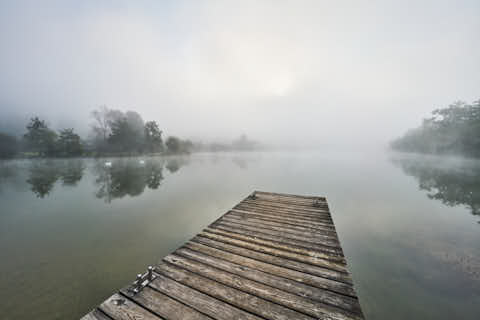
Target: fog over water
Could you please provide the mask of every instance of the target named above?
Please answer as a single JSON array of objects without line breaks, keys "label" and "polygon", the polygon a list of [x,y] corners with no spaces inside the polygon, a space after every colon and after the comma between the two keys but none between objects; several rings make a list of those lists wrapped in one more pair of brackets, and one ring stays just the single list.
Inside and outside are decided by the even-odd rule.
[{"label": "fog over water", "polygon": [[[381,153],[335,152],[322,152],[281,152],[197,153],[187,156],[146,157],[142,163],[139,157],[87,159],[20,159],[0,161],[0,288],[9,288],[0,292],[0,319],[78,319],[114,292],[132,281],[137,273],[174,250],[222,215],[255,189],[326,196],[363,311],[367,319],[478,319],[480,303],[480,166],[476,160],[430,156],[423,157]],[[103,165],[109,159],[111,166]]]},{"label": "fog over water", "polygon": [[101,105],[123,110],[136,110],[146,119],[156,120],[166,133],[199,140],[230,140],[243,133],[269,144],[280,146],[330,147],[366,149],[385,146],[388,141],[414,126],[434,108],[443,107],[458,99],[469,101],[477,99],[480,80],[480,19],[480,3],[476,1],[338,1],[334,3],[325,1],[101,1],[1,1],[0,9],[0,130],[18,131],[30,116],[37,115],[46,119],[54,130],[72,126],[84,136],[88,134],[89,111]]},{"label": "fog over water", "polygon": [[[474,1],[323,1],[319,0],[165,1],[52,1],[0,0],[0,319],[78,319],[133,279],[137,273],[167,256],[255,190],[326,197],[362,309],[367,319],[479,319],[480,309],[480,47],[480,1]],[[233,229],[244,235],[261,233],[269,225],[259,221],[248,225]],[[309,231],[301,220],[282,229],[287,236]],[[312,299],[297,290],[298,298],[329,304],[322,295]],[[255,299],[248,311],[253,315],[265,316]],[[310,237],[297,240],[310,250]],[[446,108],[459,99],[469,103]],[[290,301],[271,300],[290,308]],[[210,287],[194,289],[209,295]],[[307,314],[302,303],[297,311]]]}]

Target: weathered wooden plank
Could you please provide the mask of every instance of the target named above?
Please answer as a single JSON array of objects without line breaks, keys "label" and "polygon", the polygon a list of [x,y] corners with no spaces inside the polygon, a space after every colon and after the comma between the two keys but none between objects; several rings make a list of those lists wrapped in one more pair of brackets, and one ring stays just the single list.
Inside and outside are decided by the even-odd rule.
[{"label": "weathered wooden plank", "polygon": [[329,216],[329,212],[327,208],[321,208],[315,209],[317,208],[312,207],[312,209],[308,208],[300,208],[273,204],[269,204],[261,202],[254,200],[245,200],[236,206],[247,206],[251,208],[255,208],[272,211],[277,211],[287,213],[294,215],[303,216],[310,216],[315,215],[320,216],[324,215],[325,216]]},{"label": "weathered wooden plank", "polygon": [[303,232],[316,232],[334,237],[338,237],[332,225],[319,224],[318,222],[313,222],[295,221],[295,219],[286,218],[280,217],[275,217],[268,215],[235,210],[232,210],[224,216],[233,216],[238,217],[244,220],[252,219],[256,220],[260,220],[268,224],[278,226],[292,227],[293,229],[302,231]]},{"label": "weathered wooden plank", "polygon": [[303,209],[291,208],[280,206],[273,206],[269,204],[260,202],[256,202],[256,200],[245,200],[236,205],[238,206],[247,206],[253,208],[269,211],[275,211],[287,213],[296,216],[314,217],[317,216],[330,216],[328,208],[324,208],[312,207],[314,209],[305,210]]},{"label": "weathered wooden plank", "polygon": [[275,205],[294,206],[301,207],[305,208],[320,209],[328,208],[328,205],[326,201],[308,200],[288,199],[280,197],[268,197],[260,195],[254,198],[250,197],[245,198],[243,201],[252,201],[262,202],[266,204],[270,203]]},{"label": "weathered wooden plank", "polygon": [[241,210],[251,212],[267,214],[267,215],[303,219],[307,220],[316,221],[320,223],[331,223],[333,222],[330,215],[326,212],[313,214],[303,212],[301,213],[297,211],[293,210],[282,209],[276,208],[266,207],[244,203],[240,203],[232,209]]},{"label": "weathered wooden plank", "polygon": [[330,247],[320,245],[310,242],[301,241],[289,238],[284,237],[281,235],[277,235],[273,236],[264,232],[257,232],[246,229],[239,226],[234,227],[230,227],[224,224],[217,223],[211,225],[210,228],[216,230],[221,230],[234,233],[235,234],[239,234],[253,238],[272,241],[276,243],[291,245],[307,249],[309,249],[321,252],[325,252],[332,256],[344,257],[341,250]]},{"label": "weathered wooden plank", "polygon": [[307,203],[301,203],[288,201],[278,200],[274,200],[276,201],[270,200],[257,198],[255,199],[247,198],[240,203],[249,203],[253,205],[256,205],[268,207],[281,207],[285,209],[292,210],[294,209],[300,212],[308,212],[325,213],[328,209],[328,205],[325,203],[314,202],[314,201]]},{"label": "weathered wooden plank", "polygon": [[227,214],[222,218],[233,218],[238,219],[244,221],[250,221],[256,223],[260,223],[266,226],[272,226],[284,228],[293,230],[313,235],[319,235],[323,237],[327,237],[331,238],[335,240],[338,238],[335,232],[330,229],[325,230],[313,225],[309,226],[305,225],[296,225],[289,223],[284,222],[278,219],[266,219],[262,217],[235,212],[231,212]]},{"label": "weathered wooden plank", "polygon": [[292,226],[313,229],[317,229],[322,231],[321,234],[328,233],[334,233],[336,236],[335,228],[332,222],[318,220],[310,222],[301,220],[295,221],[295,218],[280,216],[278,216],[256,212],[234,209],[226,214],[237,216],[243,219],[256,219],[266,221],[271,223],[275,223],[284,227],[288,227]]},{"label": "weathered wooden plank", "polygon": [[297,230],[286,227],[267,225],[259,221],[253,221],[227,216],[221,217],[221,221],[217,221],[220,223],[226,222],[233,223],[265,229],[267,229],[288,235],[289,237],[292,236],[300,237],[304,239],[310,239],[310,241],[334,247],[340,247],[338,239],[325,235],[317,233],[307,233]]},{"label": "weathered wooden plank", "polygon": [[220,219],[223,221],[232,221],[232,220],[244,223],[248,223],[256,225],[261,225],[265,228],[269,228],[273,230],[292,233],[302,236],[312,237],[326,239],[330,239],[336,243],[338,238],[333,235],[329,235],[322,232],[317,229],[301,227],[297,226],[293,226],[272,221],[268,221],[260,219],[249,217],[243,217],[233,214],[229,214],[224,216]]},{"label": "weathered wooden plank", "polygon": [[240,203],[246,203],[259,206],[279,208],[287,210],[295,210],[299,212],[320,213],[325,213],[329,210],[327,204],[317,203],[313,201],[307,204],[291,202],[289,201],[276,200],[274,201],[262,199],[255,199],[247,198]]},{"label": "weathered wooden plank", "polygon": [[131,298],[136,303],[148,309],[163,318],[170,320],[210,320],[213,319],[173,299],[166,295],[147,287],[139,293],[132,296],[127,290],[123,289],[120,291]]},{"label": "weathered wooden plank", "polygon": [[249,199],[262,199],[270,201],[285,201],[298,202],[310,204],[314,202],[315,201],[326,204],[327,203],[326,198],[322,197],[306,197],[288,196],[276,194],[276,195],[261,193],[263,192],[256,192],[254,197],[252,197],[252,194],[245,198]]},{"label": "weathered wooden plank", "polygon": [[[323,204],[327,204],[326,198],[322,197],[316,197],[312,196],[308,197],[301,197],[293,195],[277,194],[269,194],[261,192],[257,192],[256,194],[256,198],[259,199],[278,202],[279,201],[285,201],[302,203],[307,204],[311,204],[315,201],[319,201],[318,202]],[[247,197],[250,198],[252,197]]]},{"label": "weathered wooden plank", "polygon": [[289,268],[284,266],[280,266],[245,256],[234,253],[221,249],[222,246],[212,247],[216,245],[212,240],[208,245],[203,243],[190,241],[183,247],[193,250],[247,267],[249,267],[260,271],[310,285],[315,287],[344,295],[354,297],[354,292],[352,286],[349,284],[309,274]]},{"label": "weathered wooden plank", "polygon": [[221,219],[212,224],[212,226],[218,226],[216,225],[226,226],[234,228],[242,228],[247,230],[285,238],[290,239],[311,243],[323,246],[330,248],[336,252],[341,252],[341,248],[338,244],[334,244],[324,239],[319,239],[312,237],[302,236],[297,234],[289,233],[279,230],[273,230],[270,228],[263,227],[256,224],[247,223],[240,220],[229,220]]},{"label": "weathered wooden plank", "polygon": [[231,210],[245,211],[252,213],[263,213],[261,214],[277,217],[282,217],[286,218],[302,220],[307,221],[312,221],[320,223],[332,222],[331,215],[327,212],[322,212],[313,214],[307,213],[301,213],[297,211],[258,206],[259,205],[253,205],[246,203],[241,202]]},{"label": "weathered wooden plank", "polygon": [[331,270],[330,275],[336,279],[341,279],[348,278],[347,271],[345,264],[316,257],[314,257],[269,247],[257,245],[257,244],[223,236],[205,231],[203,231],[198,235],[203,237],[233,245],[248,249],[278,257],[279,257],[312,265]]},{"label": "weathered wooden plank", "polygon": [[110,320],[112,319],[108,317],[98,309],[95,309],[80,319],[83,320]]},{"label": "weathered wooden plank", "polygon": [[112,318],[116,320],[130,320],[134,319],[149,320],[158,320],[162,318],[152,313],[130,300],[123,296],[119,294],[114,294],[104,302],[99,307],[102,311]]},{"label": "weathered wooden plank", "polygon": [[199,291],[191,288],[176,281],[157,273],[157,279],[150,284],[149,286],[160,292],[164,293],[201,312],[215,319],[220,320],[240,319],[251,320],[258,320],[262,319],[250,313],[233,306]]},{"label": "weathered wooden plank", "polygon": [[278,276],[274,275],[246,266],[231,262],[184,247],[174,252],[179,255],[183,256],[238,275],[291,293],[340,308],[355,314],[359,314],[360,310],[358,300],[353,298],[324,290]]},{"label": "weathered wooden plank", "polygon": [[275,193],[271,192],[261,191],[255,190],[257,191],[253,191],[258,195],[262,195],[269,196],[282,197],[298,199],[318,199],[321,201],[326,201],[326,199],[325,197],[308,195],[302,195],[283,193]]},{"label": "weathered wooden plank", "polygon": [[201,236],[197,236],[191,240],[210,246],[245,256],[250,258],[296,270],[298,271],[315,275],[329,279],[351,284],[351,280],[348,274],[302,262],[271,255],[253,250],[219,241],[213,240],[213,239]]},{"label": "weathered wooden plank", "polygon": [[271,219],[285,219],[286,221],[291,220],[296,223],[300,222],[305,223],[312,222],[319,225],[326,225],[334,229],[333,222],[330,216],[326,215],[322,215],[315,217],[294,215],[288,212],[284,212],[275,210],[269,210],[259,209],[254,207],[242,205],[237,208],[230,210],[243,213],[261,215],[267,217]]},{"label": "weathered wooden plank", "polygon": [[265,318],[274,320],[299,319],[311,320],[315,318],[298,312],[263,299],[234,288],[209,279],[184,269],[179,268],[169,264],[162,263],[157,266],[159,272],[179,282],[210,295],[218,299],[226,302],[247,311]]},{"label": "weathered wooden plank", "polygon": [[323,259],[334,261],[342,264],[346,264],[345,258],[337,255],[332,255],[321,251],[309,249],[288,244],[284,244],[259,238],[255,238],[250,236],[246,236],[241,234],[230,232],[215,228],[206,228],[205,231],[212,233],[221,235],[227,237],[240,240],[254,243],[258,245],[265,246],[273,248],[292,252],[294,253],[306,255],[312,257],[317,257]]},{"label": "weathered wooden plank", "polygon": [[323,318],[328,316],[334,319],[358,319],[358,316],[322,303],[316,303],[311,300],[278,289],[274,287],[265,285],[217,268],[176,254],[171,254],[163,259],[172,264],[218,282],[249,293],[264,299],[292,309],[315,317],[319,317]]},{"label": "weathered wooden plank", "polygon": [[326,205],[327,205],[327,202],[325,198],[316,197],[310,198],[303,198],[287,196],[277,195],[269,195],[260,193],[256,193],[254,198],[253,199],[251,195],[245,199],[260,200],[265,200],[275,202],[283,202],[281,201],[289,202],[293,202],[305,204],[310,205],[316,202]]},{"label": "weathered wooden plank", "polygon": [[319,219],[321,218],[312,218],[304,219],[304,217],[297,217],[290,214],[285,214],[277,212],[267,212],[263,210],[252,209],[243,207],[236,207],[230,211],[245,214],[253,215],[258,218],[265,219],[282,223],[293,224],[298,225],[311,224],[316,226],[320,228],[326,229],[335,230],[334,222],[329,218]]},{"label": "weathered wooden plank", "polygon": [[292,214],[310,216],[319,215],[317,216],[326,215],[330,215],[328,207],[322,206],[300,206],[289,204],[291,205],[284,205],[277,202],[272,202],[259,200],[246,199],[236,205],[241,205],[255,207],[260,209],[269,210],[279,210],[292,213]]},{"label": "weathered wooden plank", "polygon": [[321,229],[325,230],[336,231],[332,220],[328,220],[326,219],[322,220],[318,218],[309,218],[299,217],[293,216],[289,214],[280,214],[276,212],[266,212],[259,210],[233,209],[229,211],[241,214],[256,216],[258,218],[284,223],[298,225],[310,225],[315,226]]},{"label": "weathered wooden plank", "polygon": [[254,199],[250,197],[248,197],[242,200],[241,203],[248,202],[255,204],[262,204],[267,206],[272,205],[285,205],[285,207],[291,206],[295,206],[302,207],[297,210],[304,211],[301,209],[310,209],[319,211],[324,212],[328,209],[328,205],[326,202],[311,200],[299,202],[295,200],[295,201],[280,199],[275,199],[267,198],[263,197],[258,197]]}]

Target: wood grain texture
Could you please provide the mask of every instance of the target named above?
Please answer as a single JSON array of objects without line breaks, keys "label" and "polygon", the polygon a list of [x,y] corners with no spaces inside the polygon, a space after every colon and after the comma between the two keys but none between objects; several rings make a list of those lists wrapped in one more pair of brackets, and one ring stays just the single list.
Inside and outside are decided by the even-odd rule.
[{"label": "wood grain texture", "polygon": [[359,309],[358,300],[353,298],[348,298],[343,295],[336,294],[332,292],[326,291],[285,278],[272,274],[261,271],[247,265],[243,265],[231,262],[197,251],[191,250],[190,248],[177,249],[176,254],[198,261],[223,270],[258,282],[263,283],[282,290],[296,294],[300,296],[331,305],[348,311],[357,312]]},{"label": "wood grain texture", "polygon": [[164,260],[174,265],[233,288],[246,292],[266,300],[315,317],[324,317],[329,316],[335,319],[354,319],[343,311],[332,307],[323,303],[316,303],[309,299],[304,298],[262,283],[250,280],[246,277],[237,275],[231,272],[224,271],[219,268],[208,265],[204,263],[175,254],[171,254],[164,258]]},{"label": "wood grain texture", "polygon": [[272,216],[240,211],[232,210],[224,216],[227,217],[232,217],[244,220],[256,221],[256,222],[274,226],[282,226],[290,228],[294,230],[298,230],[304,232],[318,232],[323,235],[329,236],[336,239],[336,233],[333,227],[333,224],[319,224],[315,222],[301,221],[295,221],[295,219],[286,219],[280,218],[276,216]]},{"label": "wood grain texture", "polygon": [[160,292],[164,293],[189,306],[215,319],[222,320],[236,319],[255,320],[259,320],[262,319],[250,313],[226,303],[211,296],[198,290],[192,288],[174,280],[178,276],[173,273],[167,271],[163,271],[164,273],[173,277],[173,279],[166,277],[161,274],[157,274],[158,277],[156,281],[152,282],[149,286]]},{"label": "wood grain texture", "polygon": [[256,226],[286,233],[294,234],[305,237],[312,238],[324,239],[338,246],[338,237],[329,233],[323,233],[317,229],[294,226],[261,220],[254,218],[248,218],[240,217],[232,215],[226,215],[221,219],[224,221],[239,223]]},{"label": "wood grain texture", "polygon": [[260,245],[253,243],[218,234],[211,233],[207,231],[199,233],[199,236],[219,241],[252,250],[291,260],[309,264],[332,270],[331,275],[333,277],[337,277],[341,280],[347,272],[346,266],[342,263],[327,260],[318,256],[308,256],[266,246]]},{"label": "wood grain texture", "polygon": [[241,247],[218,241],[208,238],[197,236],[191,240],[193,241],[226,251],[239,255],[274,265],[284,267],[305,273],[319,276],[324,278],[351,284],[351,280],[348,274],[340,273],[336,271],[297,261],[259,252]]},{"label": "wood grain texture", "polygon": [[255,190],[254,192],[258,195],[262,195],[276,197],[286,197],[289,199],[306,199],[313,200],[318,199],[323,201],[327,201],[325,197],[309,195],[299,195],[284,193],[274,192],[276,193],[270,192]]},{"label": "wood grain texture", "polygon": [[182,303],[181,303],[166,295],[147,287],[139,293],[132,296],[130,292],[127,292],[124,288],[120,291],[131,298],[136,303],[150,310],[154,310],[154,313],[165,319],[179,320],[183,319],[188,320],[206,320],[213,319]]},{"label": "wood grain texture", "polygon": [[265,214],[259,214],[255,212],[239,210],[234,209],[223,217],[225,218],[234,218],[244,220],[246,221],[251,220],[255,220],[268,225],[280,225],[285,228],[290,228],[295,229],[296,227],[300,227],[312,229],[318,229],[322,231],[330,232],[334,230],[333,222],[328,222],[324,221],[311,224],[301,221],[296,222],[291,219],[284,219],[281,217],[275,215]]},{"label": "wood grain texture", "polygon": [[339,254],[337,255],[343,256],[342,251],[338,246],[337,248],[327,247],[320,245],[316,245],[315,243],[306,241],[301,241],[286,237],[284,234],[279,234],[256,231],[247,227],[236,225],[233,227],[225,223],[219,222],[211,224],[208,228],[215,229],[219,229],[230,232],[247,235],[252,238],[257,238],[257,237],[274,241],[278,242],[282,242],[285,244],[294,245],[324,252],[328,252],[332,255]]},{"label": "wood grain texture", "polygon": [[327,253],[323,251],[301,247],[290,244],[286,244],[273,241],[266,240],[259,238],[248,236],[233,232],[225,231],[220,229],[214,228],[206,228],[205,231],[239,240],[255,243],[255,244],[281,250],[289,251],[293,253],[303,254],[312,257],[324,259],[329,260],[340,263],[344,265],[346,264],[344,257],[336,255],[332,255]]},{"label": "wood grain texture", "polygon": [[[351,285],[310,274],[298,271],[294,269],[276,265],[252,258],[240,255],[207,245],[191,241],[183,247],[200,252],[247,267],[249,267],[267,273],[310,285],[322,289],[348,296],[354,297],[355,294]],[[214,243],[210,243],[211,245],[215,245]]]},{"label": "wood grain texture", "polygon": [[307,211],[303,209],[292,208],[290,209],[286,207],[257,204],[254,204],[250,199],[249,202],[240,203],[233,208],[234,209],[249,211],[255,212],[254,211],[266,213],[271,214],[287,216],[294,218],[298,217],[299,218],[312,219],[321,221],[322,220],[332,220],[328,210],[319,210],[315,209],[312,211]]},{"label": "wood grain texture", "polygon": [[272,319],[276,320],[297,319],[316,319],[359,320],[364,319],[362,312],[327,203],[325,197],[303,196],[256,191],[254,197],[249,196],[186,243],[157,264],[155,270],[156,278],[138,293],[134,294],[125,287],[82,318],[82,320],[143,320],[158,319],[175,320],[244,319],[249,320]]},{"label": "wood grain texture", "polygon": [[236,205],[233,210],[241,210],[249,212],[253,212],[264,213],[269,215],[273,215],[281,217],[301,219],[312,221],[317,221],[326,220],[331,221],[331,217],[328,211],[313,212],[301,211],[294,209],[292,210],[284,208],[280,208],[268,206],[262,206],[257,204],[247,203],[241,203]]},{"label": "wood grain texture", "polygon": [[314,319],[314,318],[276,304],[247,293],[243,291],[196,274],[196,273],[168,264],[163,263],[158,265],[159,272],[183,284],[208,294],[220,300],[247,311],[269,319]]},{"label": "wood grain texture", "polygon": [[283,234],[289,237],[293,237],[301,239],[305,239],[312,242],[334,247],[340,247],[338,240],[338,238],[332,238],[331,236],[325,235],[318,233],[313,234],[312,232],[304,232],[287,227],[283,226],[277,226],[267,225],[262,222],[258,222],[241,219],[230,217],[224,217],[219,221],[219,223],[223,222],[240,224],[241,225],[253,227],[260,229],[265,229],[269,230],[274,231],[280,234]]},{"label": "wood grain texture", "polygon": [[101,310],[114,319],[123,320],[157,320],[162,318],[154,314],[130,300],[123,296],[119,294],[114,294],[99,306]]},{"label": "wood grain texture", "polygon": [[88,314],[81,318],[81,320],[110,320],[112,319],[108,317],[98,309],[94,309],[89,313]]},{"label": "wood grain texture", "polygon": [[328,202],[316,199],[308,199],[290,198],[275,196],[269,196],[257,194],[255,200],[251,196],[246,198],[241,202],[250,201],[256,201],[260,203],[281,204],[286,206],[290,205],[295,206],[301,206],[310,208],[313,205],[314,208],[318,210],[319,209],[321,210],[328,207]]},{"label": "wood grain texture", "polygon": [[212,228],[221,228],[240,233],[245,232],[249,232],[253,236],[259,236],[263,238],[272,238],[273,240],[278,239],[278,241],[292,244],[297,243],[302,246],[302,245],[308,248],[322,248],[321,251],[326,251],[332,254],[344,256],[343,255],[341,247],[337,246],[332,247],[318,240],[319,239],[310,238],[288,234],[256,226],[248,225],[239,223],[239,222],[219,220],[209,226]]},{"label": "wood grain texture", "polygon": [[250,199],[247,199],[239,205],[247,204],[251,204],[257,206],[262,206],[276,208],[284,210],[291,210],[291,211],[295,210],[299,213],[307,212],[312,213],[319,213],[328,211],[328,205],[324,204],[319,204],[314,206],[314,201],[307,203],[303,204],[287,202],[279,200],[273,201],[269,201],[263,200],[260,198],[254,200]]}]

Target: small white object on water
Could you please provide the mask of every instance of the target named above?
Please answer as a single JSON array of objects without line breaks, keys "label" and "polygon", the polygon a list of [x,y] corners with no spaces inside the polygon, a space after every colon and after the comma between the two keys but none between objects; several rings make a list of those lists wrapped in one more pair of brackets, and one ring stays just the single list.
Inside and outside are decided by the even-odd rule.
[{"label": "small white object on water", "polygon": [[145,163],[145,161],[143,160],[139,160],[139,163],[142,165],[146,164]]},{"label": "small white object on water", "polygon": [[106,168],[107,167],[111,167],[112,166],[112,162],[108,161],[106,162],[105,163]]}]

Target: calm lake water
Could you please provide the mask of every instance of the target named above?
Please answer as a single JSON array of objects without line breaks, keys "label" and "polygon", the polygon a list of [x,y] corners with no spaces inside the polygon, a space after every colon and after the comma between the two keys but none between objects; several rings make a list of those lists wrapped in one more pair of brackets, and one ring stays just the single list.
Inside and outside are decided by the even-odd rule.
[{"label": "calm lake water", "polygon": [[[134,280],[136,274],[182,244],[254,190],[327,196],[332,214],[365,315],[369,319],[480,319],[480,161],[451,158],[409,156],[395,154],[322,153],[295,153],[198,154],[184,157],[158,157],[56,160],[17,160],[0,162],[0,319],[77,319],[121,287]],[[105,161],[111,161],[111,167],[105,167]]]}]

